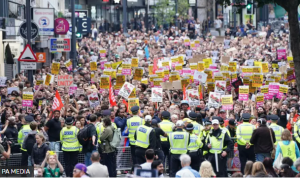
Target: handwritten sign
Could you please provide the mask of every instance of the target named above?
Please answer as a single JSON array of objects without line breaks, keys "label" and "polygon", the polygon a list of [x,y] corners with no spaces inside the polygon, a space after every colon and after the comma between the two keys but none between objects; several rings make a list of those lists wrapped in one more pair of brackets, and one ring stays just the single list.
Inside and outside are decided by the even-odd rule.
[{"label": "handwritten sign", "polygon": [[162,88],[152,88],[151,91],[152,89],[151,98],[152,102],[162,102],[163,90]]},{"label": "handwritten sign", "polygon": [[72,85],[73,83],[73,76],[71,75],[58,75],[57,78],[57,85],[59,86],[68,87]]},{"label": "handwritten sign", "polygon": [[239,100],[242,101],[248,101],[249,90],[249,86],[239,86]]},{"label": "handwritten sign", "polygon": [[33,92],[23,92],[22,106],[25,107],[33,107]]}]

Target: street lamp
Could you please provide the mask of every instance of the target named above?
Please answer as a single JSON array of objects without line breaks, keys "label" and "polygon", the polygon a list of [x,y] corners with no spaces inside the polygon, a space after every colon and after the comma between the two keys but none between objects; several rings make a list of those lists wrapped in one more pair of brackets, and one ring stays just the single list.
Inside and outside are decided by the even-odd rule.
[{"label": "street lamp", "polygon": [[255,23],[256,27],[256,31],[258,28],[258,23],[257,25],[258,20],[257,19],[258,15],[257,14],[258,2],[256,2],[254,3],[255,7],[255,15],[256,19],[255,17],[256,21],[256,25]]}]

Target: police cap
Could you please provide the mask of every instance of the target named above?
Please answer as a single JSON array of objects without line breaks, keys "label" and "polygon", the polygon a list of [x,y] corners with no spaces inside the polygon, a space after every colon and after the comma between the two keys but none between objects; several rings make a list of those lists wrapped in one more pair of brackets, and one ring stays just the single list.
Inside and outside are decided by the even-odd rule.
[{"label": "police cap", "polygon": [[194,129],[194,128],[193,124],[189,123],[186,127],[185,130],[190,131]]},{"label": "police cap", "polygon": [[31,122],[35,119],[30,115],[27,115],[26,117],[25,115],[25,121],[27,122]]},{"label": "police cap", "polygon": [[269,115],[269,117],[267,117],[271,120],[276,121],[278,120],[278,116],[276,115]]},{"label": "police cap", "polygon": [[206,120],[204,123],[205,127],[207,125],[212,125],[212,122],[210,120]]},{"label": "police cap", "polygon": [[139,108],[139,106],[133,106],[131,109],[131,111],[135,113],[136,112],[138,112]]},{"label": "police cap", "polygon": [[74,118],[72,117],[67,117],[65,121],[66,125],[72,125],[74,121]]},{"label": "police cap", "polygon": [[197,119],[197,114],[194,112],[190,112],[189,114],[189,118],[193,120]]},{"label": "police cap", "polygon": [[249,121],[251,117],[252,116],[248,113],[243,113],[242,116],[243,121]]},{"label": "police cap", "polygon": [[163,118],[170,118],[170,113],[167,111],[163,111],[161,115],[162,115]]}]

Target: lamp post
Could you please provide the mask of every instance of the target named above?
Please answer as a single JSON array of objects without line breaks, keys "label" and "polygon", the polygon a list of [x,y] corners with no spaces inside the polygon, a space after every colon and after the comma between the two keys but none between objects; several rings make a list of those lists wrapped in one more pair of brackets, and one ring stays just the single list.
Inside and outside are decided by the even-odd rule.
[{"label": "lamp post", "polygon": [[257,24],[258,20],[257,19],[258,15],[257,14],[258,2],[256,2],[254,3],[255,7],[255,20],[256,18],[255,22],[256,20],[255,26],[256,24],[256,31],[258,28],[258,22]]},{"label": "lamp post", "polygon": [[178,10],[178,0],[175,0],[175,13],[176,11],[175,18],[175,22],[177,28],[178,26],[178,15],[179,17]]}]

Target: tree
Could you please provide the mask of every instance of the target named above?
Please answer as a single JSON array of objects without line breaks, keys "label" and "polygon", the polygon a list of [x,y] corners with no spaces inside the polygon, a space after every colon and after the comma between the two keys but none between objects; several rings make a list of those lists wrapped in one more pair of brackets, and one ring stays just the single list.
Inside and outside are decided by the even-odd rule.
[{"label": "tree", "polygon": [[[254,0],[252,1],[257,2],[259,7],[260,7],[266,4],[273,3],[274,3],[284,8],[288,13],[289,30],[290,32],[291,49],[293,57],[294,66],[295,68],[296,82],[298,89],[299,93],[300,91],[300,33],[298,17],[298,7],[300,3],[300,0]],[[230,5],[230,0],[218,0],[220,3]],[[243,2],[245,2],[242,0],[235,0],[236,3]]]},{"label": "tree", "polygon": [[188,12],[189,6],[188,0],[177,0],[178,2],[178,12],[179,16],[184,17],[182,18],[186,18],[188,16]]},{"label": "tree", "polygon": [[170,1],[168,0],[160,0],[155,6],[155,14],[154,16],[156,20],[157,25],[168,24],[173,22],[174,20],[175,13],[175,9],[173,5],[170,5]]}]

